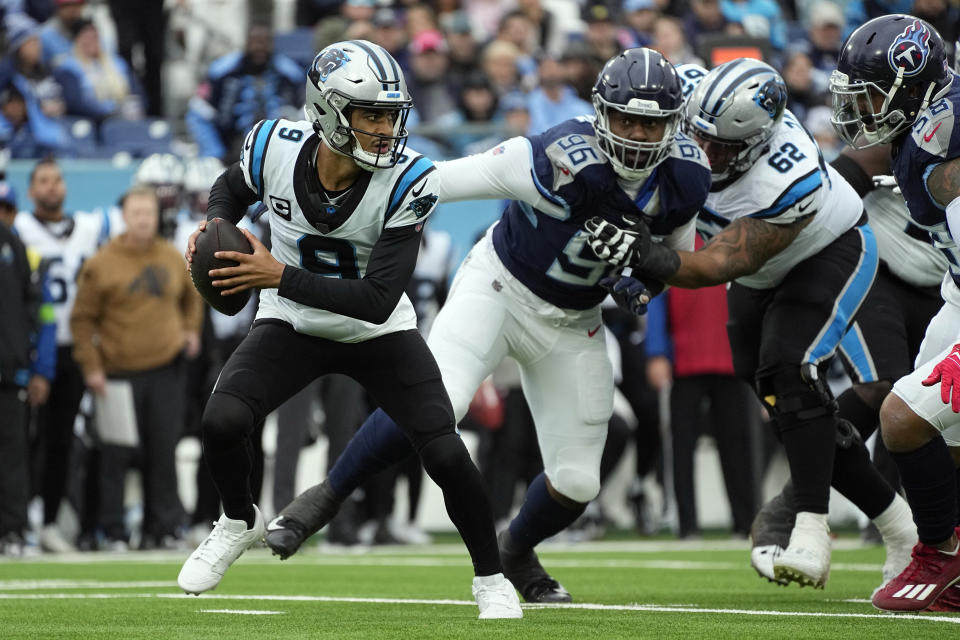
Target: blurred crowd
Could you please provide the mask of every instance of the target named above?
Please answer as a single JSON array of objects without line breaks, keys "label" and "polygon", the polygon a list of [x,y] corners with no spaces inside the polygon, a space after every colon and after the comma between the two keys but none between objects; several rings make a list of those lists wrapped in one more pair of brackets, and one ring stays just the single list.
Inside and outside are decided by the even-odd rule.
[{"label": "blurred crowd", "polygon": [[410,126],[418,135],[412,142],[421,151],[440,158],[464,155],[505,136],[541,130],[572,115],[589,114],[590,91],[603,62],[618,50],[639,45],[655,48],[675,64],[697,62],[710,67],[721,61],[716,52],[725,45],[752,46],[782,73],[790,91],[790,108],[830,152],[837,147],[826,118],[827,82],[843,38],[866,19],[886,13],[909,12],[932,23],[951,47],[960,33],[960,5],[954,0],[799,0],[433,0],[289,0],[273,3],[254,0],[149,0],[133,3],[111,0],[0,0],[3,60],[0,66],[0,142],[16,157],[60,156],[110,158],[123,152],[139,158],[157,152],[216,157],[227,163],[237,158],[239,141],[252,124],[263,118],[296,117],[302,111],[304,71],[316,52],[335,40],[361,38],[383,45],[403,66],[417,109]]}]

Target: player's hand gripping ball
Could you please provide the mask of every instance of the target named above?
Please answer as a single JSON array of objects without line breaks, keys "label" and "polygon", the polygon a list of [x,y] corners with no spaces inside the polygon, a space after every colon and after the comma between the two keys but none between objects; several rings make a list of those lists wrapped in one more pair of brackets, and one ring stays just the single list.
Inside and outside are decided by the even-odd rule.
[{"label": "player's hand gripping ball", "polygon": [[236,315],[247,303],[251,294],[251,289],[229,295],[221,295],[222,290],[212,286],[213,279],[207,274],[210,270],[236,266],[237,262],[213,257],[216,251],[234,251],[249,254],[253,254],[253,249],[249,241],[237,227],[229,221],[220,218],[216,218],[208,222],[205,230],[196,238],[196,251],[189,269],[194,285],[203,298],[216,310],[227,315]]}]

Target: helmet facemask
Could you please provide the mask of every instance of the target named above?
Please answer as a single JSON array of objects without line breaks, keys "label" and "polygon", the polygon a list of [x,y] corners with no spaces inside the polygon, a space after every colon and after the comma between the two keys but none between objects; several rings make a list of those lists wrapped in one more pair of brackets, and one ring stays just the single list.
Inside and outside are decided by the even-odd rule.
[{"label": "helmet facemask", "polygon": [[[600,149],[609,160],[615,172],[621,177],[630,181],[638,181],[648,176],[654,168],[669,156],[681,120],[681,107],[671,110],[663,110],[656,101],[633,98],[625,105],[608,102],[596,90],[593,95],[593,103],[596,114],[595,129]],[[666,120],[664,131],[660,141],[636,141],[614,134],[611,129],[611,117],[616,117],[616,113],[620,113]]]},{"label": "helmet facemask", "polygon": [[[936,85],[929,83],[923,96],[911,95],[911,88],[903,86],[904,70],[901,66],[889,91],[874,82],[859,80],[851,80],[847,74],[836,70],[831,74],[829,87],[833,103],[831,122],[842,140],[854,148],[860,149],[890,142],[912,126],[918,114],[928,106]],[[881,103],[879,109],[874,105]]]}]

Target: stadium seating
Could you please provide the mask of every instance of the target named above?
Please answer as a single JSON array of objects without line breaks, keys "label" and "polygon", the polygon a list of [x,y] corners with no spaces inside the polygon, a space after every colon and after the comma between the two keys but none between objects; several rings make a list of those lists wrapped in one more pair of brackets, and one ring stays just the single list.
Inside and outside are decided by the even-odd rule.
[{"label": "stadium seating", "polygon": [[145,157],[154,153],[166,153],[170,152],[173,137],[170,125],[166,120],[159,118],[149,118],[142,120],[126,120],[118,118],[109,118],[101,123],[100,134],[101,149],[98,154],[102,157],[108,157],[119,152],[127,152],[136,158]]},{"label": "stadium seating", "polygon": [[310,65],[315,54],[313,47],[313,31],[309,28],[298,28],[287,32],[274,34],[274,49],[275,53],[286,55],[305,68]]}]

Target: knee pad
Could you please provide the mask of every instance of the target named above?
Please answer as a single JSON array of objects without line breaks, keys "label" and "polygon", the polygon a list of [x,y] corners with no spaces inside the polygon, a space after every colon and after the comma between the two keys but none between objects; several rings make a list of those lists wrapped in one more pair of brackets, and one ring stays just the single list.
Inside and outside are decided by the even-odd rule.
[{"label": "knee pad", "polygon": [[815,419],[836,416],[837,404],[826,382],[820,378],[816,367],[810,363],[802,366],[786,367],[757,380],[758,395],[782,431],[789,431]]},{"label": "knee pad", "polygon": [[201,423],[204,446],[211,446],[215,448],[222,448],[231,446],[251,433],[256,425],[256,420],[252,410],[245,402],[234,396],[226,393],[213,393],[209,398],[203,413]]},{"label": "knee pad", "polygon": [[557,469],[555,473],[549,475],[550,483],[556,491],[565,497],[575,502],[585,504],[596,498],[600,490],[600,482],[598,474],[588,472],[578,467],[565,466]]}]

